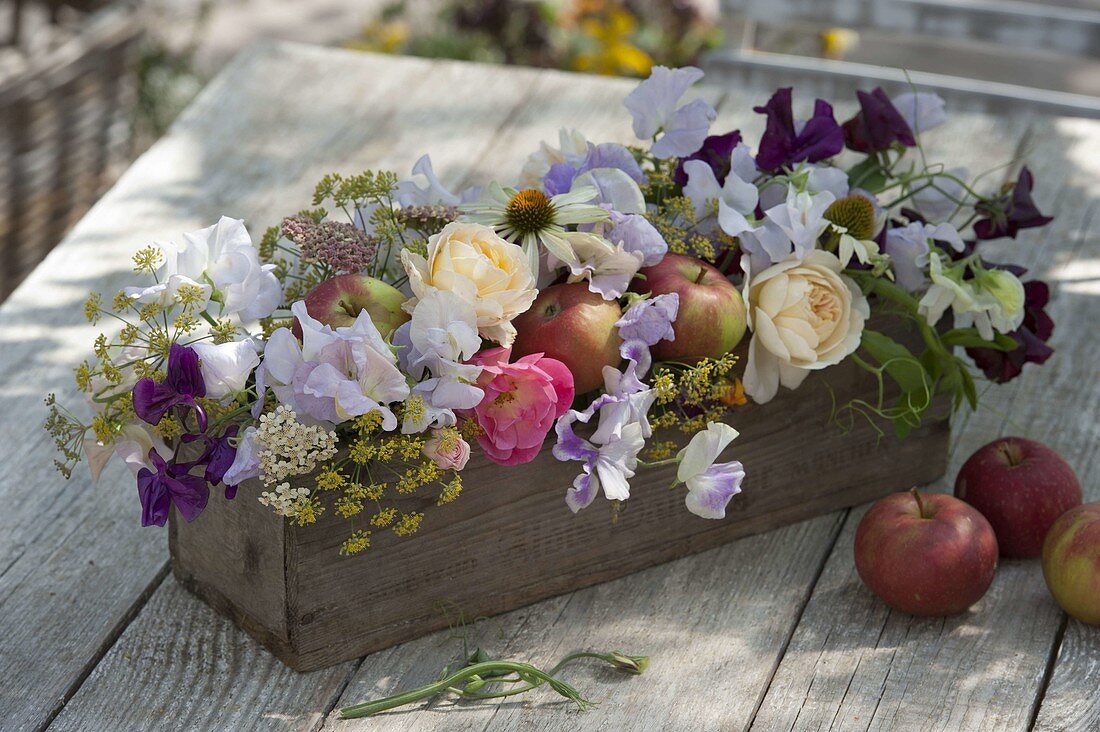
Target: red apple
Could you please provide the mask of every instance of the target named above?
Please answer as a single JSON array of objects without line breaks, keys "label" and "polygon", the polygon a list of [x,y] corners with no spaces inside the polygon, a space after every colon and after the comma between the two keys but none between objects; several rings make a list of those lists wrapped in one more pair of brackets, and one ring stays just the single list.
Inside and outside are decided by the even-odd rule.
[{"label": "red apple", "polygon": [[[366,310],[382,336],[386,338],[399,326],[411,317],[401,309],[402,304],[408,299],[401,291],[382,281],[365,275],[345,274],[322,281],[305,296],[304,300],[308,314],[317,320],[334,328],[352,325],[362,311]],[[291,328],[297,337],[302,337],[300,325],[296,318]]]},{"label": "red apple", "polygon": [[675,340],[662,340],[651,349],[655,360],[676,361],[693,363],[703,358],[718,358],[730,352],[741,341],[746,329],[746,308],[741,295],[729,280],[716,268],[694,257],[669,253],[657,265],[639,270],[645,279],[636,279],[633,290],[658,294],[676,293],[680,299],[677,319],[673,325]]},{"label": "red apple", "polygon": [[994,528],[1002,556],[1018,558],[1038,557],[1041,553],[1044,539],[1055,520],[1069,509],[1082,503],[1082,490],[1072,468],[1054,451],[1041,443],[1018,437],[1005,437],[994,441],[976,451],[964,464],[957,477],[954,492],[957,497],[966,501],[984,515]]},{"label": "red apple", "polygon": [[552,285],[542,290],[530,308],[512,321],[517,330],[517,336],[513,345],[512,360],[534,353],[540,353],[563,362],[573,374],[576,393],[581,394],[601,387],[604,383],[602,370],[605,365],[616,367],[622,361],[619,350],[621,343],[615,324],[623,315],[618,302],[604,300],[600,295],[590,292],[586,283]]},{"label": "red apple", "polygon": [[997,563],[997,541],[989,522],[970,505],[946,494],[913,491],[892,494],[875,503],[859,523],[855,540],[855,564],[860,577],[868,587],[891,607],[914,615],[941,616],[961,613],[980,599],[991,584]]},{"label": "red apple", "polygon": [[1042,563],[1044,578],[1055,600],[1068,614],[1085,623],[1100,626],[1100,501],[1072,508],[1056,520],[1047,535],[1042,549]]}]

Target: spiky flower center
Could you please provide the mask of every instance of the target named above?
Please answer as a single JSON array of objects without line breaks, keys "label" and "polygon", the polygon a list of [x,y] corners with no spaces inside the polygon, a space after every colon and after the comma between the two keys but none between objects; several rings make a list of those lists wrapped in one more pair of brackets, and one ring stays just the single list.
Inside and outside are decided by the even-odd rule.
[{"label": "spiky flower center", "polygon": [[540,191],[532,189],[525,189],[513,196],[506,207],[505,216],[507,223],[517,232],[522,235],[541,232],[553,224],[555,216],[555,210],[550,198]]},{"label": "spiky flower center", "polygon": [[845,228],[849,234],[857,239],[864,240],[869,239],[874,235],[875,221],[875,209],[871,201],[863,195],[854,194],[839,199],[832,203],[826,210],[824,214],[825,219],[837,225]]}]

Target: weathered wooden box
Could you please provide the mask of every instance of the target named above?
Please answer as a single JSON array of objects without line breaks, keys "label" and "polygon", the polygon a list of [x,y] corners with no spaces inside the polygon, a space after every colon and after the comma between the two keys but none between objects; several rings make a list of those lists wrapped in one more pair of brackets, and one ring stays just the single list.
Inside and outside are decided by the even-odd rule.
[{"label": "weathered wooden box", "polygon": [[[463,472],[465,489],[457,502],[430,509],[418,534],[402,539],[385,530],[374,531],[371,548],[357,557],[342,557],[337,553],[348,524],[328,510],[316,524],[302,528],[289,524],[258,503],[259,484],[245,483],[232,502],[217,494],[198,520],[188,525],[171,514],[170,541],[173,571],[179,581],[260,641],[292,668],[306,672],[366,654],[447,626],[441,603],[460,610],[468,618],[492,615],[717,546],[746,535],[775,528],[937,479],[945,472],[949,432],[945,409],[901,443],[860,417],[846,433],[829,420],[835,405],[857,398],[875,401],[878,385],[870,375],[848,362],[812,375],[796,392],[784,391],[771,403],[737,408],[731,420],[741,432],[725,458],[742,460],[747,472],[743,493],[733,498],[725,520],[704,520],[683,508],[684,490],[669,490],[675,466],[640,472],[632,482],[632,496],[614,521],[603,498],[575,516],[565,507],[564,496],[580,465],[555,461],[548,448],[528,465],[505,469],[475,457]],[[408,508],[419,510],[433,501],[412,496]]]}]

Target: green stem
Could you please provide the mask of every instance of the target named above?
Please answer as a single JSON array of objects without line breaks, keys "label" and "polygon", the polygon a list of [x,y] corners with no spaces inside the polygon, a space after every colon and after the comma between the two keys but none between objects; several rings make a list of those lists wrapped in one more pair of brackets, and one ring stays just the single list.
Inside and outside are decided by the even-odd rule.
[{"label": "green stem", "polygon": [[445,691],[454,686],[475,676],[482,677],[486,675],[502,671],[516,673],[533,688],[542,683],[549,683],[559,693],[575,702],[583,708],[589,704],[573,687],[555,679],[550,675],[529,664],[509,661],[489,661],[470,665],[436,682],[405,692],[374,701],[347,707],[340,710],[341,718],[348,719],[365,717],[429,698]]}]

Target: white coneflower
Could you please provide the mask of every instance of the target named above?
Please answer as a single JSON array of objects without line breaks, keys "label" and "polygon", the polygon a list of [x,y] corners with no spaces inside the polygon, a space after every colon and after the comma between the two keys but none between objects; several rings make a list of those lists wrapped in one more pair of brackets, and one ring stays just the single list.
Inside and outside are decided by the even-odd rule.
[{"label": "white coneflower", "polygon": [[586,186],[551,197],[536,189],[519,190],[503,187],[494,181],[487,188],[479,201],[462,206],[460,220],[487,225],[503,238],[523,247],[533,272],[537,278],[540,243],[551,254],[563,263],[573,263],[576,259],[570,240],[577,232],[566,231],[566,226],[609,220],[609,213],[604,209],[589,202],[597,197],[597,188]]}]

